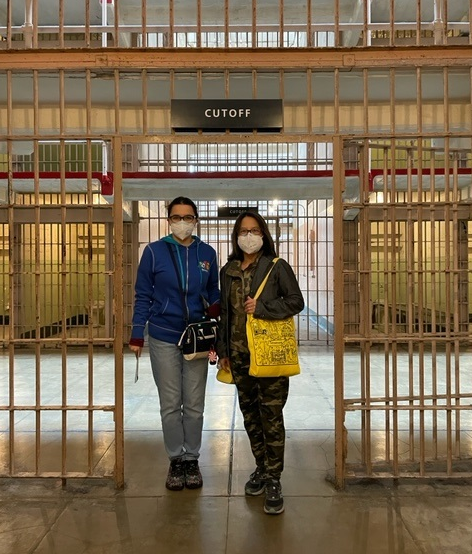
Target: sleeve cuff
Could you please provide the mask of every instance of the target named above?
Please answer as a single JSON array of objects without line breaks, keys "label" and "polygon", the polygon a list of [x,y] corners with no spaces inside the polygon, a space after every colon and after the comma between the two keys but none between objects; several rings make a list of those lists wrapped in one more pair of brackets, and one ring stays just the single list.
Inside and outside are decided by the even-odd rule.
[{"label": "sleeve cuff", "polygon": [[136,338],[131,338],[128,345],[133,346],[143,347],[144,345],[144,339]]}]

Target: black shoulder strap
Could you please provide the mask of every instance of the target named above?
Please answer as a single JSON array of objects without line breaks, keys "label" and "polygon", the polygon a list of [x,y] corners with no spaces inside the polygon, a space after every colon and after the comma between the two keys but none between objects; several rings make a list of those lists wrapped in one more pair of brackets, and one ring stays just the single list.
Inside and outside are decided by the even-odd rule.
[{"label": "black shoulder strap", "polygon": [[177,279],[181,295],[181,299],[183,312],[183,317],[187,324],[188,318],[187,310],[185,302],[184,293],[175,257],[173,249],[171,243],[165,242],[169,250],[176,274]]}]

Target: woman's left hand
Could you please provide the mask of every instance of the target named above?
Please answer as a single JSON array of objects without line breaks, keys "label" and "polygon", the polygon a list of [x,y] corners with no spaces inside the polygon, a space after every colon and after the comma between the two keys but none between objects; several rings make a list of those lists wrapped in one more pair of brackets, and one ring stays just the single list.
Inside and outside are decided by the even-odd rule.
[{"label": "woman's left hand", "polygon": [[254,314],[256,308],[257,300],[252,298],[248,296],[245,302],[244,303],[244,308],[246,313],[250,314]]}]

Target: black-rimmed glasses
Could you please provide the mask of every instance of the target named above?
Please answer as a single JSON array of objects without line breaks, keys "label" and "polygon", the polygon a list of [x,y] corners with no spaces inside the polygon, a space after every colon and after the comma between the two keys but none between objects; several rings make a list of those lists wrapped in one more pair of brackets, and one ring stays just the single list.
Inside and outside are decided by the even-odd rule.
[{"label": "black-rimmed glasses", "polygon": [[241,236],[246,236],[250,233],[252,235],[258,236],[262,235],[262,233],[261,229],[257,228],[254,228],[250,229],[240,229],[238,235]]},{"label": "black-rimmed glasses", "polygon": [[186,215],[182,216],[178,215],[173,215],[169,217],[169,220],[173,223],[177,223],[183,220],[184,222],[188,223],[192,223],[197,219],[196,216],[192,215]]}]

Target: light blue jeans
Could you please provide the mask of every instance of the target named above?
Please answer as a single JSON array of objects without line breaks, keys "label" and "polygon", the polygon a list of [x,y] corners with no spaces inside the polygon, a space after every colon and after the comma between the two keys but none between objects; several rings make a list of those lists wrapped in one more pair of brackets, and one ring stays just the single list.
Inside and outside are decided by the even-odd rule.
[{"label": "light blue jeans", "polygon": [[164,444],[170,460],[181,458],[185,460],[198,460],[202,439],[203,417],[205,398],[205,393],[208,371],[208,358],[189,361],[185,360],[181,350],[177,345],[161,341],[149,336],[149,348],[152,371],[159,395]]}]

